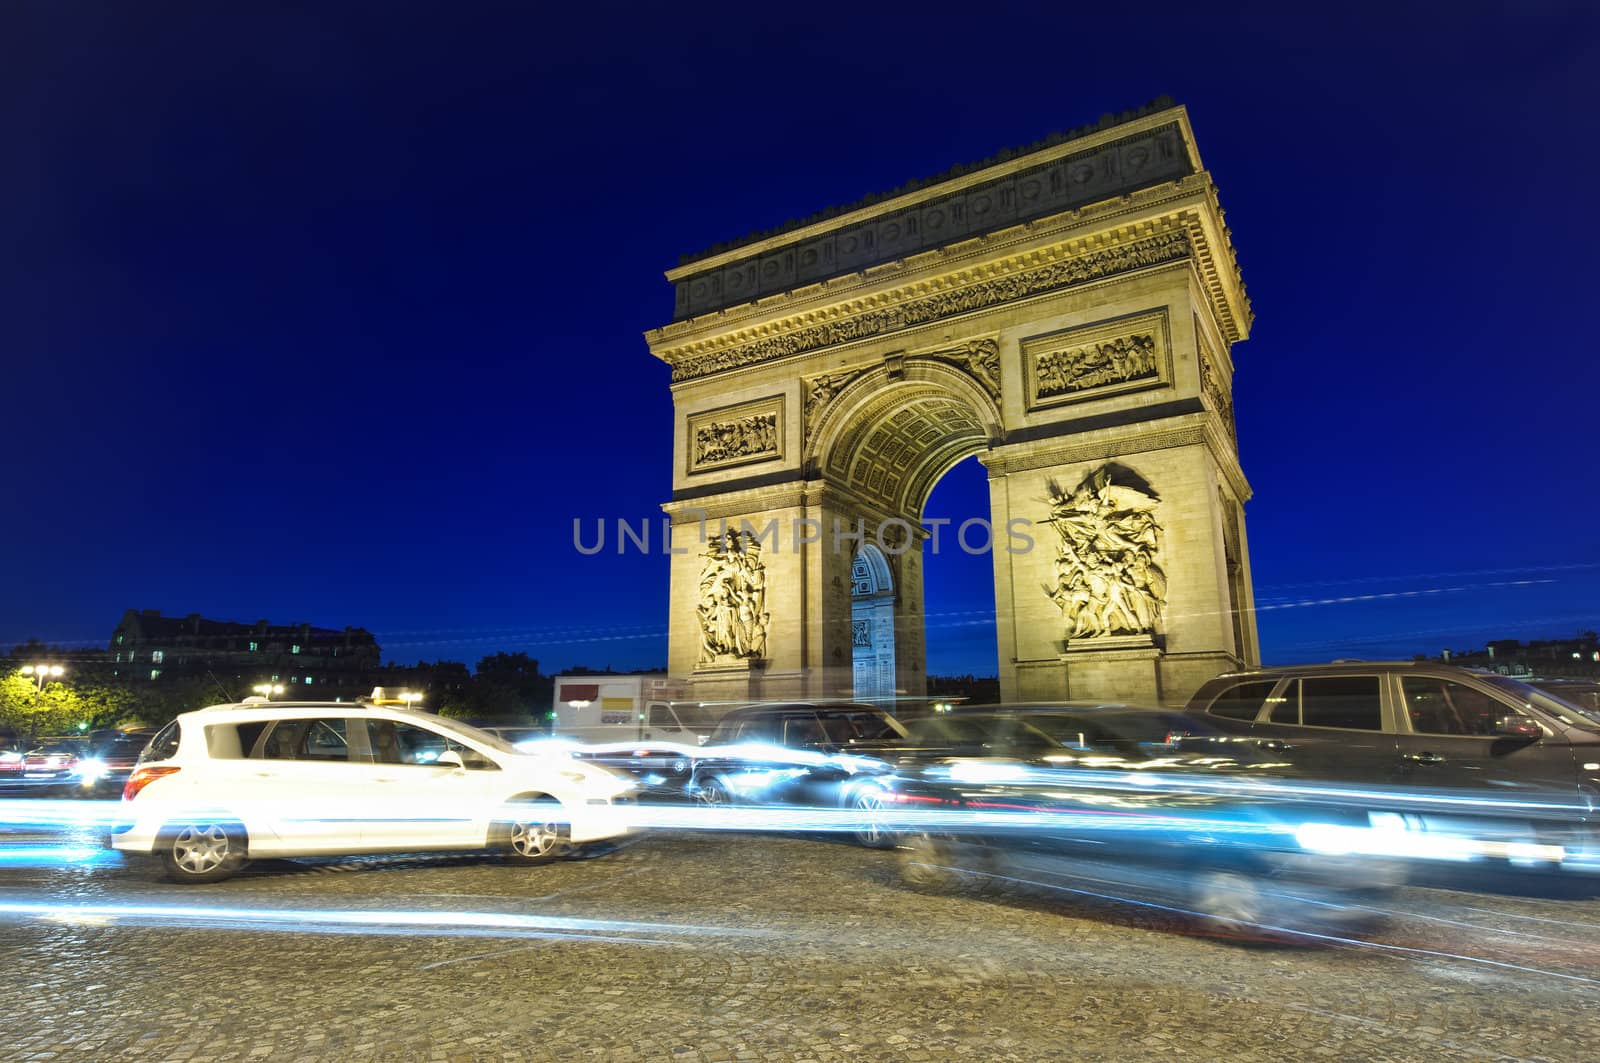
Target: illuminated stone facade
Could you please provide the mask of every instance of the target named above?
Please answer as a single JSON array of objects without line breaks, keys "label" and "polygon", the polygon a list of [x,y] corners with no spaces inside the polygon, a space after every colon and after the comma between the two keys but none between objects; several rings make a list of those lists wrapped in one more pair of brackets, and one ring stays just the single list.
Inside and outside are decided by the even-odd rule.
[{"label": "illuminated stone facade", "polygon": [[[893,670],[898,690],[920,694],[926,682],[920,514],[934,484],[955,463],[976,453],[989,472],[992,527],[1001,689],[1005,699],[1086,698],[1178,702],[1214,673],[1258,660],[1243,504],[1251,495],[1237,458],[1232,407],[1233,344],[1247,337],[1251,316],[1218,200],[1182,107],[1159,105],[694,258],[666,274],[676,289],[675,320],[646,334],[652,352],[671,366],[675,412],[670,670],[702,699],[854,695],[865,649]],[[761,535],[759,606],[724,603],[722,616],[760,615],[760,642],[706,637],[707,545],[723,523]],[[860,523],[881,549],[869,603],[860,592],[858,543],[833,535]],[[892,609],[892,650],[877,636]]]}]

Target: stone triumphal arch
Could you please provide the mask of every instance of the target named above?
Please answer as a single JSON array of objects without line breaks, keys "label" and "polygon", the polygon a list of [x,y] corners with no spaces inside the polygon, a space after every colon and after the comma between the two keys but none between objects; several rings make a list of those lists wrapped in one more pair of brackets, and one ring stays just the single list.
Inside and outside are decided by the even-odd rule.
[{"label": "stone triumphal arch", "polygon": [[[976,454],[988,471],[1001,687],[1005,698],[1182,699],[1207,677],[1258,658],[1242,505],[1251,494],[1238,462],[1231,400],[1232,344],[1247,337],[1251,314],[1213,183],[1201,163],[1185,110],[1160,101],[1147,108],[692,257],[667,274],[676,291],[674,321],[647,334],[652,352],[671,366],[675,409],[669,670],[702,700],[921,693],[925,684],[921,512],[935,482],[958,461]],[[939,549],[987,548],[987,529],[945,530]]]}]

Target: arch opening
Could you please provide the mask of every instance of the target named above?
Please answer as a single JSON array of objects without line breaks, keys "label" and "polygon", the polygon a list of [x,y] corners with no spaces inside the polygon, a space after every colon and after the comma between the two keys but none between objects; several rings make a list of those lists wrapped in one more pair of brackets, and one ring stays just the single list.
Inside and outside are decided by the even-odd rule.
[{"label": "arch opening", "polygon": [[896,670],[895,589],[892,571],[883,552],[875,544],[865,543],[853,556],[851,570],[851,633],[854,697],[860,701],[894,697],[899,688]]},{"label": "arch opening", "polygon": [[[851,557],[850,634],[853,694],[860,700],[926,692],[927,669],[924,569],[932,540],[924,524],[924,510],[937,483],[958,464],[986,450],[998,437],[998,415],[989,396],[963,378],[947,377],[940,368],[928,367],[919,377],[864,379],[845,391],[814,432],[813,470],[840,488],[843,515],[871,529]],[[966,492],[957,525],[971,517],[989,518],[986,491]],[[959,567],[968,576],[976,565],[990,565],[985,534],[973,536],[983,552]],[[952,528],[946,528],[937,551],[958,549]],[[992,618],[992,573],[986,577],[991,600],[983,614]],[[979,632],[968,630],[958,636],[970,639]]]}]

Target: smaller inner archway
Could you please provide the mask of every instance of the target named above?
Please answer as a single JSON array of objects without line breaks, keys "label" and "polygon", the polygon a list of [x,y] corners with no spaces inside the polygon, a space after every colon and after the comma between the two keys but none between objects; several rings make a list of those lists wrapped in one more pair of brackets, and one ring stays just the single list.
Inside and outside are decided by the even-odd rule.
[{"label": "smaller inner archway", "polygon": [[867,543],[853,556],[851,571],[851,627],[854,697],[861,700],[893,697],[897,693],[895,643],[895,591],[892,572],[882,551],[875,544]]}]

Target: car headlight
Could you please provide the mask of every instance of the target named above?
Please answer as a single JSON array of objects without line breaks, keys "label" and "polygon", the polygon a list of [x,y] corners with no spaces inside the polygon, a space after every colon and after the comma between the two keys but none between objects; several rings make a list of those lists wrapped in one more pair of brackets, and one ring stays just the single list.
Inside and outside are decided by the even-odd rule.
[{"label": "car headlight", "polygon": [[86,785],[96,782],[106,777],[109,773],[109,769],[103,760],[96,758],[86,758],[79,761],[75,767],[74,772],[82,781]]}]

